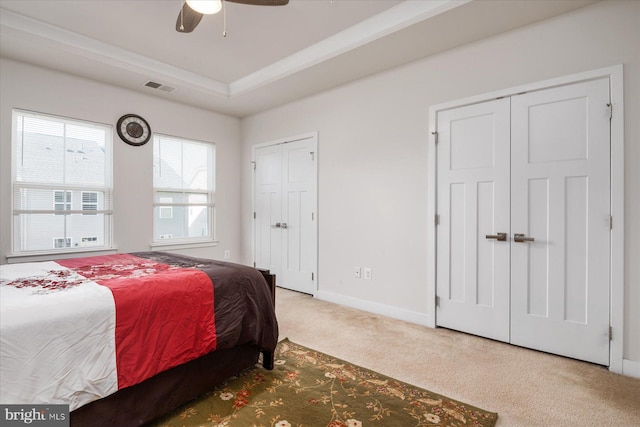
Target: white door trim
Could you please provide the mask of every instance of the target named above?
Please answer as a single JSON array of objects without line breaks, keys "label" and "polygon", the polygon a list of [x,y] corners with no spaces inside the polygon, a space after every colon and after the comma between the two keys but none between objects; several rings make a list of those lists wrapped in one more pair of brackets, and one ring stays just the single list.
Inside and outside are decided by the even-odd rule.
[{"label": "white door trim", "polygon": [[606,77],[610,78],[610,93],[613,112],[611,123],[611,214],[613,218],[613,227],[611,232],[610,287],[610,325],[613,331],[610,347],[610,361],[609,370],[618,373],[623,373],[624,343],[624,139],[623,64],[547,80],[431,106],[429,110],[429,136],[427,156],[427,220],[430,225],[427,229],[427,307],[431,308],[427,315],[427,325],[436,328],[436,259],[437,249],[435,220],[437,211],[436,200],[437,177],[436,146],[436,116],[439,111],[450,109],[525,92],[535,91],[573,83]]},{"label": "white door trim", "polygon": [[255,171],[256,151],[261,148],[281,144],[307,139],[313,139],[315,147],[315,171],[314,175],[316,191],[315,200],[315,256],[313,260],[314,265],[313,268],[315,275],[314,279],[315,285],[313,292],[313,298],[317,297],[319,280],[318,265],[318,256],[319,252],[318,243],[318,232],[319,228],[318,223],[319,219],[318,208],[318,172],[319,168],[317,167],[319,158],[318,155],[319,150],[318,141],[318,132],[316,131],[277,139],[255,144],[252,147],[251,161],[252,165],[251,171],[252,175],[252,188],[251,213],[252,233],[251,237],[252,251],[252,262],[254,266],[256,262],[256,222],[252,216],[256,211],[256,189],[255,182],[256,178]]}]

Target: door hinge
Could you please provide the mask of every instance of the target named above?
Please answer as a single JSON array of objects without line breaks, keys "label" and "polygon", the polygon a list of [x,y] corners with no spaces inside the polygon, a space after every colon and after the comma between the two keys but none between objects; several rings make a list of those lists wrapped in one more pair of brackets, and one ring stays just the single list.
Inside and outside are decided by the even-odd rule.
[{"label": "door hinge", "polygon": [[256,219],[256,213],[254,210],[253,214],[253,218]]},{"label": "door hinge", "polygon": [[440,297],[436,295],[435,298],[435,305],[438,306],[440,305]]},{"label": "door hinge", "polygon": [[257,263],[253,262],[253,267],[256,268],[256,264]]},{"label": "door hinge", "polygon": [[435,214],[434,221],[435,225],[438,226],[440,222],[439,214]]},{"label": "door hinge", "polygon": [[315,162],[315,152],[311,151],[310,154],[313,162],[314,160]]},{"label": "door hinge", "polygon": [[612,341],[613,337],[613,330],[612,326],[609,326],[609,341]]},{"label": "door hinge", "polygon": [[610,215],[609,220],[610,230],[614,229],[613,228],[613,219],[612,215]]},{"label": "door hinge", "polygon": [[257,162],[255,161],[251,161],[253,169],[254,170],[256,170],[256,166]]},{"label": "door hinge", "polygon": [[314,221],[315,219],[315,214],[313,211],[311,214],[311,220]]},{"label": "door hinge", "polygon": [[610,103],[606,104],[608,109],[608,113],[609,119],[612,119],[612,105],[613,104]]},{"label": "door hinge", "polygon": [[311,275],[311,280],[314,281],[314,272],[312,272]]},{"label": "door hinge", "polygon": [[438,144],[439,140],[438,139],[438,133],[439,132],[435,131],[431,133],[434,135],[434,140],[435,144]]}]

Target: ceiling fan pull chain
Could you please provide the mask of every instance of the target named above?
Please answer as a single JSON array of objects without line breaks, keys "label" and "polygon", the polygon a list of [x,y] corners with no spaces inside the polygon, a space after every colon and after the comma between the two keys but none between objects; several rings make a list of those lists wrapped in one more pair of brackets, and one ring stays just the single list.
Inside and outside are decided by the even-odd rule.
[{"label": "ceiling fan pull chain", "polygon": [[222,0],[223,16],[223,37],[225,37],[227,36],[226,25],[226,4],[225,0]]}]

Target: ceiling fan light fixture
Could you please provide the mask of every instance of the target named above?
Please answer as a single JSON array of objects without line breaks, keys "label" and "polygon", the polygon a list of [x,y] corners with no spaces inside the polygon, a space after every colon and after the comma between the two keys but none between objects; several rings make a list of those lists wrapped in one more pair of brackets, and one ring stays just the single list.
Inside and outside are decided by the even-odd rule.
[{"label": "ceiling fan light fixture", "polygon": [[186,0],[187,5],[193,10],[202,14],[213,14],[217,13],[221,10],[222,6],[222,0]]}]

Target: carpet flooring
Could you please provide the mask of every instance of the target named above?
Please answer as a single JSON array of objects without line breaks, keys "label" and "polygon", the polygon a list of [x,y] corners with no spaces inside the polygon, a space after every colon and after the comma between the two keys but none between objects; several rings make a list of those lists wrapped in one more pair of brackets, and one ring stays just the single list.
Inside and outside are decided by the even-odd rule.
[{"label": "carpet flooring", "polygon": [[608,426],[625,427],[640,426],[640,379],[627,377],[610,372],[604,367],[514,346],[441,328],[433,329],[318,300],[306,295],[278,288],[276,305],[281,337],[402,381],[499,414],[496,427],[567,426]]}]

